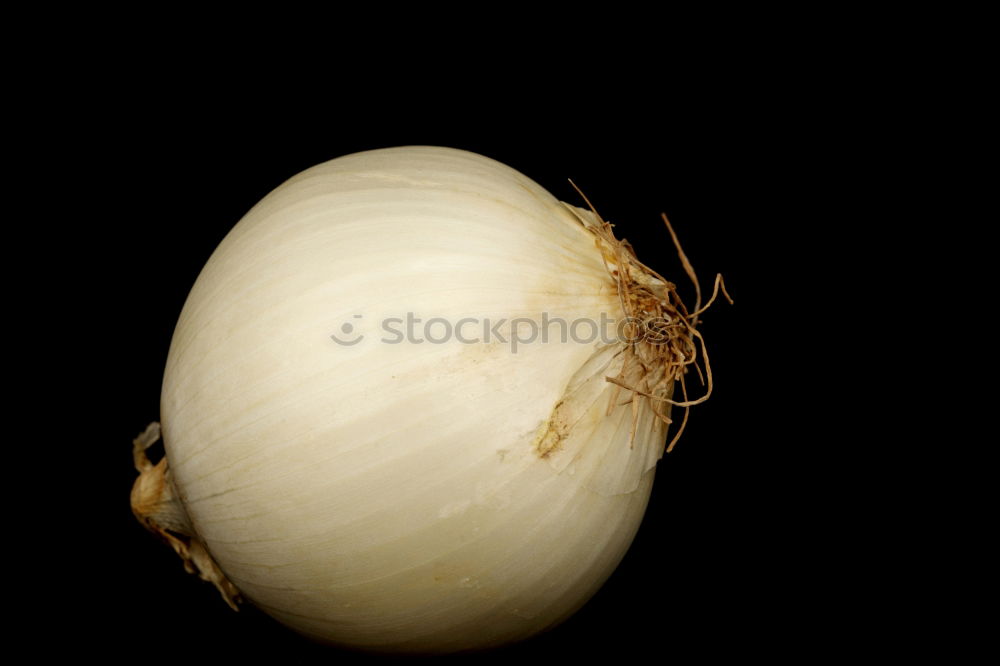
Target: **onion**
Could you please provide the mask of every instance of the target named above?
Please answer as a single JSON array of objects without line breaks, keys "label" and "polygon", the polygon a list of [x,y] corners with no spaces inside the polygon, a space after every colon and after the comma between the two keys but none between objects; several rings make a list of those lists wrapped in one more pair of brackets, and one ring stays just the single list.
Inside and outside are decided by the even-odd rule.
[{"label": "onion", "polygon": [[[686,310],[674,285],[645,267],[594,211],[563,204],[527,177],[495,161],[468,152],[436,147],[403,147],[348,155],[309,169],[275,189],[248,213],[217,248],[192,289],[174,333],[163,382],[161,412],[165,457],[154,465],[145,452],[162,434],[155,423],[134,442],[137,479],[131,499],[138,520],[173,546],[189,570],[214,583],[230,606],[247,600],[291,628],[314,639],[379,652],[439,653],[490,647],[525,638],[565,620],[594,594],[623,557],[643,517],[674,406],[691,407],[711,393],[711,372],[697,325],[700,303]],[[692,366],[705,378],[703,397],[688,400],[684,376]]]}]

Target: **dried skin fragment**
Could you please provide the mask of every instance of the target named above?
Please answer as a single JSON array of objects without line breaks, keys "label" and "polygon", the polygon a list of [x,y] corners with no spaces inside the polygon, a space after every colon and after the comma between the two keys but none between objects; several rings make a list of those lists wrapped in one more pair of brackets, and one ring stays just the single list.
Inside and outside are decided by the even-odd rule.
[{"label": "dried skin fragment", "polygon": [[154,465],[148,458],[147,449],[160,440],[160,424],[154,421],[134,441],[133,454],[136,469],[139,473],[131,493],[131,504],[133,512],[140,523],[171,546],[184,562],[185,570],[214,585],[231,608],[238,610],[237,604],[242,600],[238,589],[227,579],[202,543],[196,537],[185,510],[174,492],[166,456]]}]

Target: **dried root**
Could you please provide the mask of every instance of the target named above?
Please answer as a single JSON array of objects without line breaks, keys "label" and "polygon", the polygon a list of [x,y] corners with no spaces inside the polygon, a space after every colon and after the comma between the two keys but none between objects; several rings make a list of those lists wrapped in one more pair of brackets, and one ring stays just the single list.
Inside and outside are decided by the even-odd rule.
[{"label": "dried root", "polygon": [[[623,404],[632,403],[633,421],[630,442],[631,447],[639,417],[639,400],[644,399],[655,415],[668,425],[672,423],[669,412],[671,406],[684,407],[683,420],[666,450],[672,451],[687,423],[690,407],[708,400],[713,390],[713,378],[705,341],[697,328],[698,317],[710,307],[720,292],[732,304],[721,274],[716,275],[712,296],[705,305],[701,305],[701,288],[697,276],[665,214],[662,218],[672,238],[685,271],[695,287],[696,299],[694,309],[690,313],[678,294],[676,286],[639,261],[628,240],[615,238],[612,224],[604,220],[584,194],[573,184],[599,223],[585,225],[594,235],[606,268],[617,285],[619,299],[625,318],[619,328],[619,336],[625,344],[623,351],[625,357],[620,374],[605,379],[616,387],[608,406],[609,413],[617,406],[620,390],[626,391],[630,396]],[[689,400],[684,377],[691,368],[695,369],[701,383],[707,387],[703,396]],[[674,382],[680,382],[683,400],[672,400]],[[699,358],[704,366],[704,374],[699,364]]]}]

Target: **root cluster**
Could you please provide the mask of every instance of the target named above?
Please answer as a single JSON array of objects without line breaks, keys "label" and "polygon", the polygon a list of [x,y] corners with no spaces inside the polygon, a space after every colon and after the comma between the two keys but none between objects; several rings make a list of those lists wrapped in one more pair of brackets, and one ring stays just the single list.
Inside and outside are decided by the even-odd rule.
[{"label": "root cluster", "polygon": [[[669,414],[671,406],[684,407],[684,416],[666,450],[671,451],[679,439],[687,423],[690,407],[705,401],[711,396],[713,385],[712,372],[704,339],[697,328],[699,316],[712,305],[720,292],[732,304],[721,274],[716,275],[713,292],[707,303],[702,307],[700,283],[666,215],[662,215],[685,271],[695,287],[696,298],[693,310],[689,311],[678,294],[677,286],[638,260],[634,250],[627,240],[615,238],[612,224],[603,219],[583,193],[576,188],[599,222],[586,227],[593,233],[607,270],[616,283],[624,318],[618,330],[623,346],[624,361],[618,376],[605,378],[616,387],[608,407],[609,413],[618,405],[631,403],[633,416],[630,438],[630,446],[634,438],[640,412],[640,401],[644,399],[655,415],[667,425],[674,423]],[[689,400],[684,377],[692,367],[705,391],[701,397]],[[682,400],[673,400],[675,382],[680,384]],[[619,404],[620,394],[624,391],[629,397]]]}]

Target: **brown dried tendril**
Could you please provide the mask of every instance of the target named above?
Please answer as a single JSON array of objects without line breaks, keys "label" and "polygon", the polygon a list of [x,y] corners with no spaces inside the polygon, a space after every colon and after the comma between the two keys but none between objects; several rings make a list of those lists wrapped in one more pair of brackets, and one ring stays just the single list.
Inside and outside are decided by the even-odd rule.
[{"label": "brown dried tendril", "polygon": [[[620,331],[625,345],[622,352],[625,356],[619,375],[605,378],[616,387],[608,406],[608,414],[620,404],[631,404],[633,417],[630,435],[630,447],[634,439],[640,412],[639,398],[645,399],[653,413],[667,425],[673,422],[663,405],[684,407],[683,421],[666,449],[670,453],[687,425],[690,407],[706,401],[713,391],[713,377],[705,342],[697,327],[699,316],[711,306],[720,292],[732,304],[721,274],[716,275],[712,297],[701,307],[701,287],[695,271],[682,248],[677,235],[665,213],[662,218],[670,234],[684,269],[695,288],[696,297],[694,310],[690,313],[677,292],[677,286],[640,262],[628,240],[615,238],[612,224],[604,220],[580,189],[570,181],[599,222],[587,227],[593,234],[606,268],[616,284],[622,309],[625,315]],[[685,376],[692,366],[695,370],[701,383],[706,389],[703,396],[688,400]],[[683,400],[672,400],[674,382],[680,383]],[[621,403],[617,400],[622,389],[629,393],[629,398]],[[699,364],[699,357],[704,365],[704,375]]]}]

